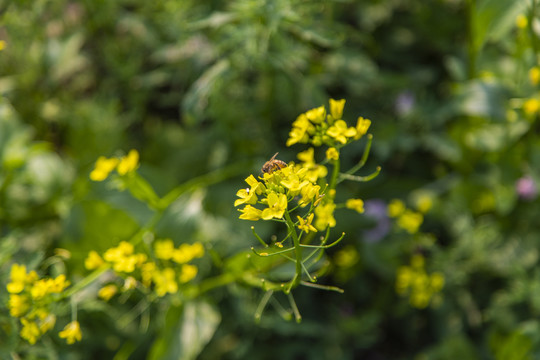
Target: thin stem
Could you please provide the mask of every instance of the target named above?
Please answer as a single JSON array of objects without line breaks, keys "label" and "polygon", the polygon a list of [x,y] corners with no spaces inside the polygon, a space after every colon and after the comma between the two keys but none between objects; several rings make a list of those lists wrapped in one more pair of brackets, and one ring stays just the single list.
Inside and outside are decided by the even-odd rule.
[{"label": "thin stem", "polygon": [[253,227],[252,225],[251,229],[254,235],[263,246],[267,248],[268,246],[269,245],[265,243],[255,231],[254,225]]},{"label": "thin stem", "polygon": [[295,251],[296,262],[295,276],[290,284],[289,290],[297,286],[301,278],[302,268],[302,254],[299,239],[295,227],[294,223],[291,218],[288,210],[285,210],[284,214],[288,229],[292,237]]},{"label": "thin stem", "polygon": [[297,323],[300,323],[302,319],[302,317],[300,313],[293,297],[291,293],[288,293],[287,295],[292,309]]},{"label": "thin stem", "polygon": [[339,176],[339,182],[343,181],[344,180],[350,180],[360,182],[366,182],[371,180],[376,177],[380,172],[382,167],[378,166],[375,171],[371,174],[366,176],[359,176],[353,175],[346,173],[341,173]]},{"label": "thin stem", "polygon": [[70,288],[62,294],[62,298],[67,298],[71,296],[84,288],[89,285],[98,278],[105,272],[110,269],[110,265],[103,265],[81,280],[77,282],[74,286]]},{"label": "thin stem", "polygon": [[330,182],[329,189],[331,190],[335,189],[337,182],[339,174],[340,168],[340,163],[339,159],[333,161],[333,169],[332,176],[330,180]]},{"label": "thin stem", "polygon": [[269,290],[267,291],[266,291],[261,300],[256,310],[254,315],[256,323],[259,323],[262,316],[263,311],[273,294],[273,290]]},{"label": "thin stem", "polygon": [[272,253],[264,252],[259,253],[253,248],[255,247],[251,247],[252,252],[256,254],[257,256],[262,257],[267,257],[281,254],[294,250],[294,247],[283,250],[277,251]]},{"label": "thin stem", "polygon": [[322,285],[308,282],[304,281],[301,281],[301,285],[318,289],[330,291],[334,291],[340,293],[344,293],[344,290],[335,286]]},{"label": "thin stem", "polygon": [[336,245],[344,238],[345,234],[344,231],[341,236],[337,240],[330,244],[326,245],[306,245],[302,244],[299,246],[306,248],[326,249]]},{"label": "thin stem", "polygon": [[373,134],[368,134],[367,137],[367,143],[363,154],[361,159],[358,164],[357,164],[350,169],[345,173],[349,174],[353,174],[363,167],[367,161],[370,151],[372,143],[373,138]]}]

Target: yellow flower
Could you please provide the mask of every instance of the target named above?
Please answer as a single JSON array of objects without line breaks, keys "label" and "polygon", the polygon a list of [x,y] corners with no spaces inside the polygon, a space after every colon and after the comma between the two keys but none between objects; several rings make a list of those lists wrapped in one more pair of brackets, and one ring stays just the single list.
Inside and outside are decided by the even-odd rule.
[{"label": "yellow flower", "polygon": [[516,18],[516,26],[521,29],[525,29],[526,28],[528,24],[528,20],[526,16],[523,14],[519,14]]},{"label": "yellow flower", "polygon": [[239,209],[240,213],[241,211],[242,213],[239,217],[240,219],[247,220],[256,221],[260,219],[262,215],[262,211],[250,205],[246,205],[243,209]]},{"label": "yellow flower", "polygon": [[413,277],[413,273],[412,269],[408,266],[401,266],[397,271],[396,288],[396,292],[399,294],[405,294],[411,285]]},{"label": "yellow flower", "polygon": [[405,210],[405,205],[402,201],[398,199],[395,199],[390,202],[388,206],[387,211],[389,217],[397,217],[401,215]]},{"label": "yellow flower", "polygon": [[133,254],[134,250],[134,248],[132,244],[124,241],[121,241],[117,247],[114,247],[107,250],[104,255],[104,259],[109,262],[116,262],[124,258],[125,256]]},{"label": "yellow flower", "polygon": [[146,255],[142,254],[134,254],[136,255],[131,255],[120,258],[115,261],[113,265],[113,269],[117,272],[121,272],[130,273],[134,271],[137,265],[143,263],[146,259]]},{"label": "yellow flower", "polygon": [[401,215],[400,215],[397,221],[398,226],[407,231],[408,233],[413,234],[417,232],[419,228],[423,221],[423,216],[421,213],[415,212],[411,210],[407,210]]},{"label": "yellow flower", "polygon": [[80,329],[80,325],[78,321],[72,321],[64,327],[65,328],[61,331],[59,333],[60,338],[65,338],[68,345],[69,344],[73,344],[74,342],[79,341],[82,339],[82,334]]},{"label": "yellow flower", "polygon": [[301,231],[305,231],[307,233],[311,232],[309,231],[315,232],[318,230],[311,224],[314,217],[314,213],[311,213],[307,218],[305,221],[301,216],[297,216],[299,222],[298,227]]},{"label": "yellow flower", "polygon": [[135,170],[138,166],[139,156],[138,150],[133,149],[129,151],[128,155],[121,158],[119,163],[117,169],[118,174],[123,175]]},{"label": "yellow flower", "polygon": [[314,148],[309,148],[308,150],[298,153],[297,157],[302,163],[303,168],[307,169],[305,176],[306,179],[313,183],[317,181],[317,179],[325,177],[327,174],[327,168],[322,165],[316,164],[314,160]]},{"label": "yellow flower", "polygon": [[46,333],[48,331],[54,327],[56,320],[56,316],[53,314],[47,314],[40,322],[39,329],[42,334]]},{"label": "yellow flower", "polygon": [[61,274],[51,281],[50,291],[54,293],[59,293],[61,292],[70,285],[70,282],[66,280],[66,278],[65,274]]},{"label": "yellow flower", "polygon": [[93,250],[89,252],[88,256],[85,260],[85,268],[88,270],[93,270],[98,268],[104,264],[104,262],[100,255],[95,251]]},{"label": "yellow flower", "polygon": [[304,176],[300,176],[297,174],[292,174],[281,180],[281,184],[286,187],[289,191],[288,192],[289,196],[293,197],[300,193],[301,189],[305,186],[309,184],[309,181],[300,178]]},{"label": "yellow flower", "polygon": [[287,147],[297,143],[307,143],[309,139],[309,135],[308,132],[313,131],[314,127],[310,122],[305,114],[301,114],[292,124],[292,128],[289,134],[289,138],[286,143]]},{"label": "yellow flower", "polygon": [[110,300],[117,292],[118,290],[117,286],[113,284],[109,284],[101,288],[98,292],[98,297],[106,301]]},{"label": "yellow flower", "polygon": [[364,211],[364,204],[363,200],[359,199],[348,199],[346,202],[346,207],[350,209],[352,209],[358,212],[359,213],[363,213]]},{"label": "yellow flower", "polygon": [[335,264],[341,267],[347,268],[352,266],[359,261],[359,255],[357,250],[353,246],[349,245],[344,248],[345,249],[340,250],[335,254],[334,259]]},{"label": "yellow flower", "polygon": [[4,40],[0,40],[0,51],[4,50],[6,47],[6,41]]},{"label": "yellow flower", "polygon": [[102,181],[106,179],[110,173],[110,172],[114,170],[118,164],[119,160],[115,158],[109,159],[103,156],[101,156],[97,159],[94,170],[90,174],[90,179],[94,181]]},{"label": "yellow flower", "polygon": [[134,277],[130,276],[125,279],[123,287],[122,286],[122,291],[126,291],[130,290],[135,289],[137,285],[137,281]]},{"label": "yellow flower", "polygon": [[410,301],[411,305],[419,309],[423,309],[427,307],[428,306],[431,299],[432,294],[430,292],[426,291],[415,291],[411,293],[410,297]]},{"label": "yellow flower", "polygon": [[264,220],[269,220],[273,218],[281,219],[284,213],[287,208],[287,198],[285,194],[278,194],[272,191],[267,197],[268,208],[267,208],[262,211],[261,218]]},{"label": "yellow flower", "polygon": [[364,117],[359,117],[357,120],[356,130],[356,134],[354,137],[355,141],[356,140],[360,139],[362,136],[366,134],[371,124],[371,120],[367,119],[362,118]]},{"label": "yellow flower", "polygon": [[245,188],[247,189],[240,189],[236,194],[236,196],[240,199],[236,199],[233,206],[237,206],[243,204],[256,204],[258,197],[257,197],[255,192],[254,192],[249,188]]},{"label": "yellow flower", "polygon": [[265,190],[265,186],[260,182],[252,175],[251,175],[244,181],[251,187],[246,189],[240,189],[236,194],[240,199],[235,200],[234,207],[245,203],[250,204],[254,204],[258,201],[257,195],[260,195]]},{"label": "yellow flower", "polygon": [[339,153],[335,147],[330,147],[326,152],[326,158],[330,160],[338,160],[339,158]]},{"label": "yellow flower", "polygon": [[530,69],[528,75],[529,73],[529,78],[530,82],[534,85],[538,85],[540,82],[540,67],[536,66]]},{"label": "yellow flower", "polygon": [[182,244],[179,248],[174,250],[172,256],[173,260],[177,263],[182,264],[186,263],[197,257],[202,257],[204,254],[204,247],[199,241],[191,245],[189,244]]},{"label": "yellow flower", "polygon": [[35,300],[41,299],[46,296],[49,292],[50,287],[51,283],[45,279],[40,279],[34,283],[30,291],[32,298]]},{"label": "yellow flower", "polygon": [[144,286],[149,287],[154,276],[157,270],[156,264],[152,262],[150,262],[142,264],[141,269],[141,274],[142,282]]},{"label": "yellow flower", "polygon": [[441,290],[443,287],[445,282],[444,275],[438,272],[435,272],[430,275],[430,286],[433,291],[433,292],[437,292]]},{"label": "yellow flower", "polygon": [[342,144],[345,144],[349,138],[357,136],[357,130],[353,127],[348,127],[345,121],[341,120],[337,120],[326,132],[326,134]]},{"label": "yellow flower", "polygon": [[315,227],[320,231],[324,230],[328,227],[326,226],[333,227],[336,225],[336,221],[333,215],[336,205],[332,202],[319,206],[315,208],[315,214],[317,217],[315,223]]},{"label": "yellow flower", "polygon": [[198,270],[197,266],[188,264],[184,264],[181,269],[181,273],[180,274],[179,279],[181,283],[186,283],[193,279],[197,274]]},{"label": "yellow flower", "polygon": [[155,255],[158,259],[167,260],[171,259],[173,255],[174,248],[174,244],[172,240],[170,239],[166,239],[164,240],[157,241],[154,245],[154,249]]},{"label": "yellow flower", "polygon": [[422,213],[426,213],[432,208],[433,204],[433,197],[430,193],[422,191],[416,193],[415,200],[415,205],[416,209]]},{"label": "yellow flower", "polygon": [[326,114],[326,110],[324,106],[321,106],[310,110],[305,113],[306,118],[312,122],[316,124],[323,122],[325,118]]},{"label": "yellow flower", "polygon": [[304,163],[311,164],[311,163],[315,163],[314,156],[314,149],[315,148],[311,147],[309,149],[304,151],[297,154],[297,158]]},{"label": "yellow flower", "polygon": [[532,115],[538,112],[540,108],[540,102],[538,99],[534,98],[530,98],[525,101],[523,105],[523,111],[528,115]]},{"label": "yellow flower", "polygon": [[309,183],[301,189],[300,195],[302,196],[298,203],[301,207],[305,207],[306,206],[313,201],[313,202],[317,202],[321,199],[319,195],[320,187],[319,185],[314,185],[311,183]]},{"label": "yellow flower", "polygon": [[13,317],[20,317],[24,315],[29,309],[30,305],[29,306],[28,300],[29,300],[27,296],[23,295],[10,294],[10,296],[8,302],[8,306],[10,310],[10,315]]},{"label": "yellow flower", "polygon": [[37,340],[41,337],[41,334],[38,325],[33,321],[29,321],[28,319],[22,318],[21,323],[23,326],[20,332],[20,336],[26,340],[31,344],[35,344]]},{"label": "yellow flower", "polygon": [[156,271],[154,273],[153,279],[156,286],[155,290],[157,295],[161,297],[166,295],[168,293],[176,293],[178,290],[178,285],[175,279],[175,271],[171,268],[166,268],[161,271],[162,272]]},{"label": "yellow flower", "polygon": [[13,294],[20,293],[24,288],[27,280],[26,267],[25,265],[13,264],[11,268],[10,276],[11,282],[7,284],[7,291]]},{"label": "yellow flower", "polygon": [[330,114],[333,120],[337,120],[341,119],[343,114],[343,109],[346,101],[345,99],[337,100],[331,99],[329,100],[330,106]]}]

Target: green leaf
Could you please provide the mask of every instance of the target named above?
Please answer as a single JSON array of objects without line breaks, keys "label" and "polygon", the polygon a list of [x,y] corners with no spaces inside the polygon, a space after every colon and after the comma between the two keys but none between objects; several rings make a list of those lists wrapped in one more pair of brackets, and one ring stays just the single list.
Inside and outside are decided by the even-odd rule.
[{"label": "green leaf", "polygon": [[473,16],[473,41],[474,47],[478,52],[487,41],[498,41],[514,27],[516,17],[521,13],[524,13],[528,5],[530,4],[530,0],[485,0],[479,1]]},{"label": "green leaf", "polygon": [[185,303],[183,307],[172,307],[168,310],[166,323],[159,337],[154,344],[147,359],[152,360],[189,360],[196,359],[200,352],[213,336],[221,320],[221,316],[213,305],[201,300]]}]

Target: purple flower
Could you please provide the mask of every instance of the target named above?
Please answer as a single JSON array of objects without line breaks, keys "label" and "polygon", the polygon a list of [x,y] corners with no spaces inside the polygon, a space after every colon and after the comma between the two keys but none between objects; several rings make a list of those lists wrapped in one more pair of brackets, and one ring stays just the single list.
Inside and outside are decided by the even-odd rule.
[{"label": "purple flower", "polygon": [[391,223],[387,215],[387,207],[384,201],[376,199],[374,200],[366,200],[364,204],[364,208],[365,210],[364,214],[374,220],[375,226],[368,230],[364,231],[364,240],[371,243],[380,241],[389,232]]},{"label": "purple flower", "polygon": [[525,200],[531,200],[535,199],[538,193],[538,189],[535,182],[532,177],[527,175],[519,179],[516,183],[516,190],[519,197]]},{"label": "purple flower", "polygon": [[409,114],[412,110],[415,104],[415,97],[413,93],[407,90],[400,93],[397,97],[395,101],[395,109],[396,113],[400,116],[405,116]]}]

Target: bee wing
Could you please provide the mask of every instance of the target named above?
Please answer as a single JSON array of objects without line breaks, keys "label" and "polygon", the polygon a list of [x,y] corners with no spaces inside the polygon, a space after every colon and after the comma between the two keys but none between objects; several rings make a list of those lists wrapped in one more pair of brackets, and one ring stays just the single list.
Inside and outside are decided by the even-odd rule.
[{"label": "bee wing", "polygon": [[275,160],[275,159],[279,152],[276,152],[269,161],[271,162],[271,161]]}]

